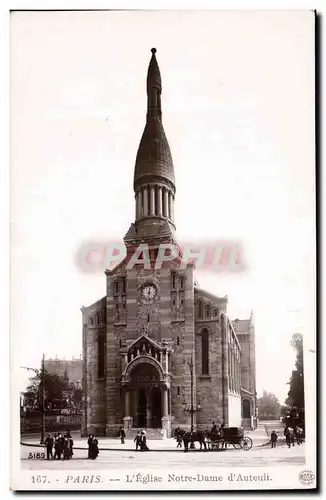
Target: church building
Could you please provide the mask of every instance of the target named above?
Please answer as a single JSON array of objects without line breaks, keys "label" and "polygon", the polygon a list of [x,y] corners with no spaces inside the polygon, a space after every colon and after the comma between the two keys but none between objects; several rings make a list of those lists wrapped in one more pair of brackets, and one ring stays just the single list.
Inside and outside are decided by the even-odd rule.
[{"label": "church building", "polygon": [[[156,57],[156,49],[152,49],[147,76],[147,109],[146,122],[137,153],[134,172],[135,218],[125,236],[126,258],[112,270],[106,270],[106,295],[88,307],[82,307],[83,337],[83,387],[84,393],[82,435],[93,433],[97,435],[115,436],[122,425],[130,436],[137,429],[147,429],[149,436],[170,436],[175,427],[204,430],[214,421],[229,426],[254,426],[256,414],[255,331],[253,315],[248,319],[231,321],[227,314],[227,297],[219,297],[199,287],[195,278],[195,264],[190,262],[181,267],[182,251],[178,245],[174,217],[174,207],[176,192],[174,169],[170,148],[162,125],[161,94],[162,90],[161,77]],[[175,260],[163,262],[161,267],[155,264],[161,245],[174,245],[178,250]],[[141,244],[148,248],[148,264],[128,265]]]}]

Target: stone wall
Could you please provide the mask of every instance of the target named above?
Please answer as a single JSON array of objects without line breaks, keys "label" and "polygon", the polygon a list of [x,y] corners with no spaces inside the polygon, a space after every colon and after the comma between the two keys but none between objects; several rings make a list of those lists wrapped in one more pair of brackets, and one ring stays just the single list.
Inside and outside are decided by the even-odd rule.
[{"label": "stone wall", "polygon": [[[83,310],[84,402],[83,435],[94,431],[99,435],[116,436],[125,416],[125,396],[121,381],[121,377],[126,367],[124,353],[130,344],[140,337],[144,328],[148,328],[147,332],[149,336],[159,343],[165,342],[172,351],[170,358],[171,388],[169,393],[171,413],[171,429],[179,426],[190,430],[191,417],[189,412],[184,412],[183,401],[189,409],[191,401],[191,374],[189,364],[193,358],[193,397],[194,407],[201,401],[201,411],[195,414],[194,423],[200,430],[210,427],[212,420],[229,425],[235,425],[241,421],[241,396],[229,392],[228,339],[228,319],[226,315],[226,298],[218,298],[194,286],[193,266],[189,265],[185,270],[178,269],[172,264],[161,269],[143,269],[142,265],[129,270],[120,265],[114,272],[107,271],[106,297]],[[252,387],[255,375],[253,367],[254,351],[254,342],[247,340],[242,332],[239,337],[243,353],[241,359],[243,382],[246,387]],[[209,374],[202,374],[202,332],[205,327],[209,333]],[[105,333],[105,377],[98,378],[98,336]],[[151,304],[141,297],[142,286],[147,283],[155,283],[157,290],[157,295]],[[105,307],[105,316],[99,324],[89,320]],[[198,317],[198,303],[201,299],[204,313],[202,318]],[[115,285],[120,282],[118,291]],[[122,289],[122,280],[126,280]],[[165,426],[170,429],[170,422]]]},{"label": "stone wall", "polygon": [[84,362],[83,385],[84,396],[83,397],[83,413],[84,415],[81,432],[85,436],[93,432],[99,435],[105,435],[106,410],[105,378],[98,379],[98,338],[101,334],[105,336],[105,314],[101,317],[101,321],[95,319],[97,314],[105,310],[105,299],[103,299],[90,306],[82,309],[83,319],[83,354]]}]

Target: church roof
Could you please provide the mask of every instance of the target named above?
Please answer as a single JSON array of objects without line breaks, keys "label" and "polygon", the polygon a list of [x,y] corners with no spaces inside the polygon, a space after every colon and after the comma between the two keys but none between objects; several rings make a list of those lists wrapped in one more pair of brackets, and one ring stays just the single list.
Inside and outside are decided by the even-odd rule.
[{"label": "church roof", "polygon": [[209,299],[226,302],[228,301],[228,296],[220,297],[208,291],[203,289],[198,286],[195,286],[194,289],[196,296],[198,295],[201,297],[205,297]]},{"label": "church roof", "polygon": [[144,130],[139,146],[136,159],[134,174],[134,189],[136,190],[139,184],[146,183],[152,178],[160,177],[168,181],[174,185],[175,181],[173,163],[170,148],[165,133],[162,122],[161,101],[161,91],[162,87],[160,71],[158,65],[155,54],[157,49],[152,49],[152,56],[149,65],[147,77],[147,92],[148,98],[146,124]]}]

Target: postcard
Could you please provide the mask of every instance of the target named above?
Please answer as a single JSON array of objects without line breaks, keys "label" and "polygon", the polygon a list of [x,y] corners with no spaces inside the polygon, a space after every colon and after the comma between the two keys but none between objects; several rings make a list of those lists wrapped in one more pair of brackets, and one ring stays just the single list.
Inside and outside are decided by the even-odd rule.
[{"label": "postcard", "polygon": [[10,39],[11,277],[11,488],[16,491],[120,491],[301,490],[317,488],[316,444],[315,107],[315,12],[306,10],[199,10],[67,11],[12,11]]}]

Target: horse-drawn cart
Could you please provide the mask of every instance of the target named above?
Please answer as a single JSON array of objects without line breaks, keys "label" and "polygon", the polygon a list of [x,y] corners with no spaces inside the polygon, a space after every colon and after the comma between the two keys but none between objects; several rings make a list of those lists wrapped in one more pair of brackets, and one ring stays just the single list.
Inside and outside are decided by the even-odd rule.
[{"label": "horse-drawn cart", "polygon": [[223,436],[218,436],[220,435],[214,436],[212,433],[207,440],[207,445],[209,450],[217,451],[222,450],[227,448],[227,445],[232,445],[236,449],[242,449],[248,452],[252,447],[253,443],[251,438],[249,436],[245,436],[243,428],[233,427],[223,428]]}]

